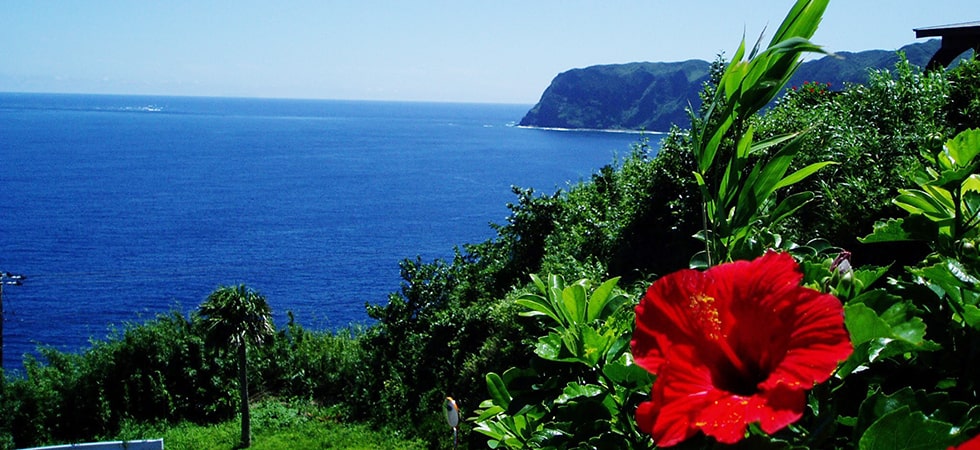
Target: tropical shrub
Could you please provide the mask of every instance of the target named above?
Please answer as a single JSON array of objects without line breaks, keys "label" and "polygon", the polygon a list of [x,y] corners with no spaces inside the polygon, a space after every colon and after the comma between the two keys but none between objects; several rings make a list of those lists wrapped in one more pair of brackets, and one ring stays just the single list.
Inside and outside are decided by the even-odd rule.
[{"label": "tropical shrub", "polygon": [[948,72],[947,77],[949,84],[949,103],[944,107],[949,124],[957,133],[973,128],[980,128],[980,60],[975,52],[972,58],[963,60],[954,68]]},{"label": "tropical shrub", "polygon": [[630,414],[640,400],[639,388],[649,385],[650,376],[634,365],[628,349],[633,317],[629,298],[616,288],[618,278],[610,279],[593,288],[586,278],[567,285],[562,277],[553,274],[544,280],[531,275],[538,292],[519,295],[514,302],[523,308],[522,316],[539,316],[548,319],[548,333],[536,341],[534,353],[541,359],[532,360],[530,367],[511,367],[499,375],[492,371],[485,376],[490,399],[480,402],[475,430],[487,436],[490,447],[527,448],[568,448],[584,445],[606,448],[634,448],[633,443],[642,443]]},{"label": "tropical shrub", "polygon": [[[875,222],[898,212],[890,201],[897,189],[908,185],[919,161],[920,150],[935,151],[950,131],[945,120],[949,86],[941,72],[924,73],[902,57],[893,70],[877,70],[870,73],[867,85],[851,85],[840,91],[816,96],[801,89],[791,90],[768,112],[756,120],[759,135],[766,137],[801,131],[797,163],[801,166],[822,161],[833,161],[837,164],[823,168],[820,173],[788,189],[787,194],[808,191],[818,194],[812,204],[800,210],[785,223],[782,233],[797,236],[803,242],[819,237],[851,249],[858,247],[855,230],[869,230]],[[856,251],[864,261],[877,262],[882,258]]]},{"label": "tropical shrub", "polygon": [[5,430],[17,447],[36,446],[51,442],[72,442],[115,434],[122,422],[134,420],[150,422],[184,420],[203,422],[229,417],[234,411],[233,370],[234,364],[226,358],[216,358],[206,349],[204,331],[197,322],[175,313],[161,316],[142,325],[129,325],[106,341],[94,342],[92,348],[80,354],[70,354],[47,348],[41,349],[42,361],[32,357],[26,359],[24,376],[5,378],[0,399],[0,432]]}]

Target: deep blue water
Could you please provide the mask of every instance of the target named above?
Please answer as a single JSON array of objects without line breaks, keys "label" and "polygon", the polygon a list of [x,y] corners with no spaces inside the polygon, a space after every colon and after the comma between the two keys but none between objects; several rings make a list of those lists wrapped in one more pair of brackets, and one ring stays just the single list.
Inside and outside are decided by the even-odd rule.
[{"label": "deep blue water", "polygon": [[628,154],[638,135],[525,129],[509,126],[522,117],[530,105],[453,104],[75,95],[0,94],[0,270],[27,275],[25,285],[4,287],[4,367],[19,368],[22,356],[42,344],[73,352],[109,335],[111,326],[143,321],[167,311],[190,312],[217,286],[245,283],[267,297],[280,324],[291,310],[300,324],[317,329],[335,329],[350,323],[368,322],[364,303],[382,303],[400,287],[398,261],[420,255],[425,261],[451,257],[454,246],[485,241],[495,235],[489,223],[504,223],[513,184],[547,193],[587,178],[600,167]]}]

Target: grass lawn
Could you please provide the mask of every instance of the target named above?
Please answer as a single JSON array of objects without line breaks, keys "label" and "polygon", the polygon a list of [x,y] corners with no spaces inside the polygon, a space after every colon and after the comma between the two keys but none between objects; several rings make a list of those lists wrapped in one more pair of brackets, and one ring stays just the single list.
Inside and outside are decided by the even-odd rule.
[{"label": "grass lawn", "polygon": [[[252,449],[258,450],[303,449],[396,449],[413,450],[426,448],[421,442],[408,440],[386,430],[374,430],[365,425],[340,423],[332,419],[326,410],[307,405],[298,406],[272,399],[255,404],[252,408]],[[125,426],[121,434],[113,439],[122,440],[155,439],[163,438],[166,450],[199,449],[218,449],[229,450],[239,448],[240,436],[240,422],[237,418],[226,422],[212,425],[199,425],[188,423],[168,426],[131,423]]]}]

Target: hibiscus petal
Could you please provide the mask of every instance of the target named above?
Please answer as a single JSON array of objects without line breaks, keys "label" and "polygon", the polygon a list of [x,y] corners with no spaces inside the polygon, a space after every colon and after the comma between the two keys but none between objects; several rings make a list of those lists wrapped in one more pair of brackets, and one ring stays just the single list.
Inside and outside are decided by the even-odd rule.
[{"label": "hibiscus petal", "polygon": [[843,310],[839,300],[830,295],[810,290],[800,295],[792,310],[787,314],[792,320],[792,333],[788,338],[786,352],[782,361],[771,373],[767,385],[772,386],[778,382],[793,387],[811,388],[815,384],[827,380],[836,368],[839,362],[847,359],[853,350],[848,333],[843,324]]},{"label": "hibiscus petal", "polygon": [[806,399],[806,394],[804,390],[787,388],[780,386],[774,389],[765,391],[759,395],[755,396],[754,400],[759,403],[753,420],[760,423],[761,428],[768,434],[775,433],[790,424],[799,420],[802,416]]},{"label": "hibiscus petal", "polygon": [[690,300],[699,290],[703,282],[703,273],[693,270],[682,270],[658,279],[648,290],[636,309],[636,326],[631,344],[634,359],[638,365],[656,374],[663,362],[665,354],[669,352],[672,345],[698,343],[704,341],[704,331],[697,319],[691,313]]},{"label": "hibiscus petal", "polygon": [[700,411],[705,407],[711,404],[719,393],[711,383],[711,374],[707,367],[699,362],[696,350],[690,346],[675,346],[665,364],[661,368],[661,372],[653,386],[652,402],[658,406],[648,411],[656,411],[651,434],[658,446],[664,447],[676,444],[693,436],[698,430],[697,418]]},{"label": "hibiscus petal", "polygon": [[706,435],[711,436],[720,442],[728,444],[736,443],[744,437],[748,423],[753,422],[752,416],[758,416],[758,412],[753,410],[758,408],[758,402],[752,402],[749,397],[735,396],[728,395],[715,401],[701,409],[698,419],[701,429]]},{"label": "hibiscus petal", "polygon": [[638,428],[644,433],[652,435],[654,423],[659,413],[660,408],[658,403],[653,401],[639,403],[635,417]]}]

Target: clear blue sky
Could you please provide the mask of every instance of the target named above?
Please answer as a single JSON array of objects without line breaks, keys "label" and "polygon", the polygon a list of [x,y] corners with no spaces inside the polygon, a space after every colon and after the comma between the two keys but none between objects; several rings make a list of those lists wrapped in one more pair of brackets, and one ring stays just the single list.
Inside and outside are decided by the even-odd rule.
[{"label": "clear blue sky", "polygon": [[[5,1],[0,9],[0,91],[186,95],[511,103],[533,104],[558,72],[589,65],[645,61],[712,60],[720,51],[731,55],[744,33],[752,43],[767,25],[774,32],[793,2],[788,0],[705,1],[635,0],[515,0],[393,1],[365,0],[251,1],[168,0],[164,1],[24,1]],[[892,50],[916,41],[912,28],[980,20],[980,3],[976,0],[832,0],[814,41],[831,51]]]}]

